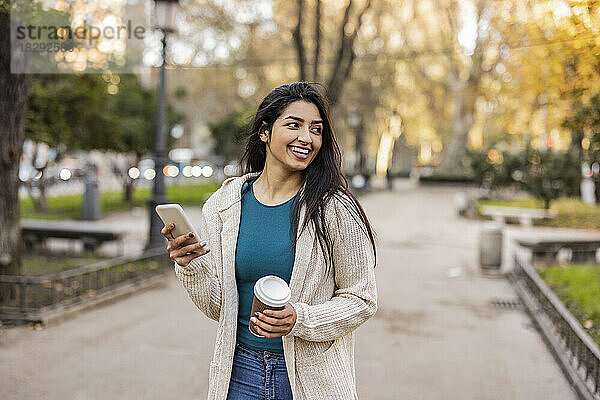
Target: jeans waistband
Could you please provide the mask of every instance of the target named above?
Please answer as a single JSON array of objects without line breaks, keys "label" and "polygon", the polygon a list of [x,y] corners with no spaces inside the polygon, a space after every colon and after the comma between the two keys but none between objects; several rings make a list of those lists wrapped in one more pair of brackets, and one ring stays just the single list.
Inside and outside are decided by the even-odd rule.
[{"label": "jeans waistband", "polygon": [[265,357],[274,359],[285,360],[283,353],[272,352],[268,351],[260,351],[249,348],[238,343],[236,343],[236,350],[244,352],[247,354],[260,360],[263,360]]}]

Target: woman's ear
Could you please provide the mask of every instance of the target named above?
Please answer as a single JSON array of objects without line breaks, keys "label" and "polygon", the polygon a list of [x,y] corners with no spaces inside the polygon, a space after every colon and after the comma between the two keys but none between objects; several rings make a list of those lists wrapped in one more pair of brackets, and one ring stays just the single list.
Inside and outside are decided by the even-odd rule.
[{"label": "woman's ear", "polygon": [[269,130],[266,126],[260,135],[260,137],[261,141],[266,142],[268,141],[269,134]]}]

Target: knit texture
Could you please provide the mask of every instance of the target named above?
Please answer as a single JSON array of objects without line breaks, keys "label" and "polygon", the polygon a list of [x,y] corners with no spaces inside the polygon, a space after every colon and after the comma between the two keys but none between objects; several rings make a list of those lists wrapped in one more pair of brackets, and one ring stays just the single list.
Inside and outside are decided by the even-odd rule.
[{"label": "knit texture", "polygon": [[[349,208],[350,198],[340,193],[335,195],[325,208],[327,229],[333,240],[333,268],[326,269],[325,256],[321,249],[312,224],[300,233],[305,216],[305,207],[301,207],[295,258],[290,285],[292,295],[290,303],[297,312],[297,319],[292,331],[282,338],[287,370],[295,400],[357,399],[354,359],[355,330],[377,311],[377,296],[373,250],[364,225],[356,212]],[[208,400],[226,400],[232,367],[236,338],[238,299],[235,276],[235,250],[241,212],[241,188],[243,183],[261,173],[256,172],[225,180],[220,188],[205,203],[200,221],[193,221],[199,231],[200,238],[208,241],[209,253],[195,259],[183,268],[175,262],[175,272],[194,304],[208,317],[218,322],[217,335],[213,357],[210,363]]]}]

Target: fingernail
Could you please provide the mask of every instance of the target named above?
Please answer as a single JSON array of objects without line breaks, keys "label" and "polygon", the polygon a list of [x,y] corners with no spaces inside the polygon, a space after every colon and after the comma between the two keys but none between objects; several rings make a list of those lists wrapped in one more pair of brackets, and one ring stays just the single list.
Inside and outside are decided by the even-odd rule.
[{"label": "fingernail", "polygon": [[256,323],[257,321],[258,320],[254,317],[251,317],[251,322]]},{"label": "fingernail", "polygon": [[207,241],[203,241],[201,242],[200,243],[201,246],[206,246],[207,245]]},{"label": "fingernail", "polygon": [[188,235],[190,238],[194,237],[194,235],[191,231]]}]

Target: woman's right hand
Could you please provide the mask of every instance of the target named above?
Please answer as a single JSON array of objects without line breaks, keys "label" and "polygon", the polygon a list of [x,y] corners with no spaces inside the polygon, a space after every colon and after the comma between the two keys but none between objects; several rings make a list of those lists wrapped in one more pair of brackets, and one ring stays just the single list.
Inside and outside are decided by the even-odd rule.
[{"label": "woman's right hand", "polygon": [[[177,237],[173,236],[171,232],[174,227],[174,223],[169,225],[165,225],[161,231],[162,235],[169,241],[166,249],[169,254],[170,258],[182,266],[187,266],[191,260],[208,253],[211,249],[204,249],[207,243],[206,241],[200,241],[181,248],[181,244],[195,235],[191,232]],[[198,252],[190,253],[197,250]]]}]

